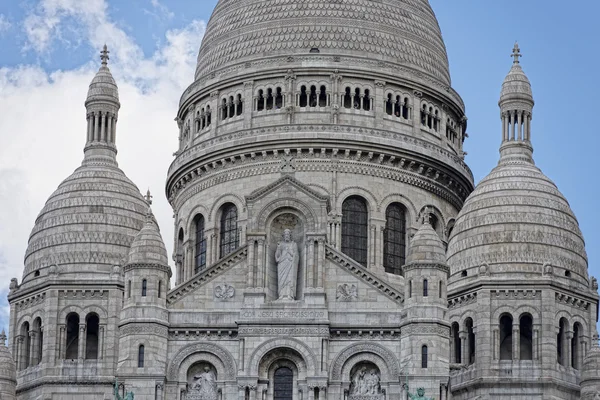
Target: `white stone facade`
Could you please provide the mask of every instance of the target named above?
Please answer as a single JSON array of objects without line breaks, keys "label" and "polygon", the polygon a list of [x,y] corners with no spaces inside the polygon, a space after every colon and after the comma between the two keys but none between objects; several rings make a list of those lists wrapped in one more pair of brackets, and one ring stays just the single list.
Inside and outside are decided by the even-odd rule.
[{"label": "white stone facade", "polygon": [[[461,98],[451,87],[446,51],[436,18],[427,1],[291,0],[238,2],[222,0],[217,4],[200,51],[195,81],[183,94],[177,116],[181,142],[168,173],[166,192],[175,214],[174,289],[165,247],[150,208],[151,196],[143,197],[116,164],[116,138],[119,104],[117,87],[107,67],[108,49],[86,100],[88,124],[84,163],[49,199],[32,232],[22,283],[11,282],[10,348],[16,363],[16,399],[112,399],[115,378],[122,384],[118,393],[133,392],[138,400],[310,400],[415,399],[580,399],[600,391],[598,375],[579,371],[597,364],[595,325],[598,302],[597,282],[588,276],[583,238],[566,200],[533,163],[530,122],[534,103],[529,82],[518,64],[518,52],[502,91],[503,142],[500,165],[476,190],[462,151],[468,125]],[[283,262],[275,256],[280,241],[293,241],[292,288],[281,298]]]}]

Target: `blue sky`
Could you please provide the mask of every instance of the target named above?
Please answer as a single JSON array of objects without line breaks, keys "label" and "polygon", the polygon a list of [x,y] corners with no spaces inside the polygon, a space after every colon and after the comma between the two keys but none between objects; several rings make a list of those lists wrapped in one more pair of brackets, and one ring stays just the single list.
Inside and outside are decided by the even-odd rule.
[{"label": "blue sky", "polygon": [[[0,161],[0,280],[5,283],[0,285],[0,327],[6,326],[7,310],[5,296],[10,276],[21,276],[23,255],[35,217],[52,191],[78,166],[81,160],[85,125],[83,106],[88,83],[98,66],[98,51],[105,41],[112,50],[111,67],[120,87],[122,104],[120,123],[119,162],[127,174],[143,190],[150,186],[155,195],[155,211],[168,247],[172,242],[171,210],[163,196],[165,173],[176,145],[177,129],[173,121],[180,93],[192,81],[194,64],[204,27],[217,0],[85,0],[1,0],[0,5]],[[511,65],[510,52],[517,39],[523,52],[522,66],[532,82],[535,100],[532,137],[537,165],[554,181],[569,201],[579,221],[586,240],[591,275],[600,276],[600,215],[595,204],[600,193],[594,167],[600,144],[597,112],[600,85],[594,75],[600,58],[596,16],[600,14],[600,1],[580,0],[576,6],[565,7],[565,1],[551,0],[538,1],[430,0],[440,23],[449,54],[453,86],[462,95],[467,107],[469,138],[466,143],[467,159],[477,182],[496,165],[501,135],[498,102],[500,86]]]}]

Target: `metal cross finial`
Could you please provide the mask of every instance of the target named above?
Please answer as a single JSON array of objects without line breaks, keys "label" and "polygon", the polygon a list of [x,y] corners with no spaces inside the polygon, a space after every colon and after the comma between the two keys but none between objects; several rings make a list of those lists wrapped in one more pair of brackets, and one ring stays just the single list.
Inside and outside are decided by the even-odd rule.
[{"label": "metal cross finial", "polygon": [[520,50],[518,43],[516,41],[513,49],[513,54],[510,56],[514,57],[514,64],[519,64],[519,58],[522,57],[522,53],[521,55]]},{"label": "metal cross finial", "polygon": [[151,194],[149,189],[148,188],[146,195],[144,197],[146,201],[149,205],[152,205],[152,200],[153,196]]},{"label": "metal cross finial", "polygon": [[102,51],[101,52],[101,56],[100,58],[102,62],[102,65],[105,66],[107,65],[109,59],[109,52],[106,44],[105,44]]}]

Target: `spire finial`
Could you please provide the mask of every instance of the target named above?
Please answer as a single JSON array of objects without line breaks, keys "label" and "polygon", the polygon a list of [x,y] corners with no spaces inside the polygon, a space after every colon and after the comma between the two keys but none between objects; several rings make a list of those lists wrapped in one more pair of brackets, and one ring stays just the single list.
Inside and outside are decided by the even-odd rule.
[{"label": "spire finial", "polygon": [[520,50],[518,43],[516,41],[513,50],[513,54],[511,55],[514,59],[514,64],[518,64],[520,63],[519,58],[522,57],[522,53],[521,55]]},{"label": "spire finial", "polygon": [[4,329],[2,329],[2,331],[0,333],[0,344],[1,346],[5,346],[6,344],[7,337]]},{"label": "spire finial", "polygon": [[146,195],[144,197],[148,205],[152,205],[152,200],[153,196],[152,196],[150,191],[148,187],[148,189]]},{"label": "spire finial", "polygon": [[109,52],[106,43],[103,47],[103,49],[101,52],[101,57],[100,57],[103,66],[107,66],[109,58]]}]

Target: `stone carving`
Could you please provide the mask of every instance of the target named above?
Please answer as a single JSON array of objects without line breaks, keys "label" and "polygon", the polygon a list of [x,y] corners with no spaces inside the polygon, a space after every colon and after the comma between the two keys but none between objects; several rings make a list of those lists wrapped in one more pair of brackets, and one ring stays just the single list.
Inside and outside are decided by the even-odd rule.
[{"label": "stone carving", "polygon": [[592,289],[597,291],[599,286],[598,287],[598,282],[596,278],[595,277],[591,277],[591,285]]},{"label": "stone carving", "polygon": [[17,290],[19,287],[17,278],[12,278],[10,282],[9,288],[12,292],[12,290]]},{"label": "stone carving", "polygon": [[481,265],[479,269],[479,275],[482,276],[489,276],[490,271],[489,270],[489,266],[485,263]]},{"label": "stone carving", "polygon": [[553,268],[551,264],[547,263],[546,263],[543,268],[544,272],[544,275],[552,275],[553,273]]},{"label": "stone carving", "polygon": [[339,301],[350,301],[358,299],[358,289],[355,284],[349,285],[351,284],[339,284],[337,290],[337,294],[336,299]]},{"label": "stone carving", "polygon": [[[415,394],[408,392],[408,395],[411,400],[434,400],[433,398],[425,397],[425,389],[422,387],[421,387],[417,389],[417,393]],[[407,390],[409,390],[408,387]]]},{"label": "stone carving", "polygon": [[382,393],[380,383],[380,372],[374,367],[369,368],[365,365],[363,365],[352,375],[352,385],[350,391],[350,399],[353,400],[359,398],[361,399],[374,397]]},{"label": "stone carving", "polygon": [[216,375],[213,369],[208,364],[204,364],[197,373],[191,375],[189,385],[189,390],[186,397],[186,400],[217,400],[218,390],[217,391]]},{"label": "stone carving", "polygon": [[218,285],[214,288],[214,294],[215,298],[222,300],[227,300],[233,298],[235,294],[235,288],[227,283],[222,283],[224,284]]},{"label": "stone carving", "polygon": [[296,288],[296,279],[299,263],[299,257],[298,246],[296,242],[292,241],[290,229],[286,229],[283,234],[283,241],[279,242],[275,255],[275,259],[277,263],[278,283],[278,292],[279,300],[295,300]]}]

